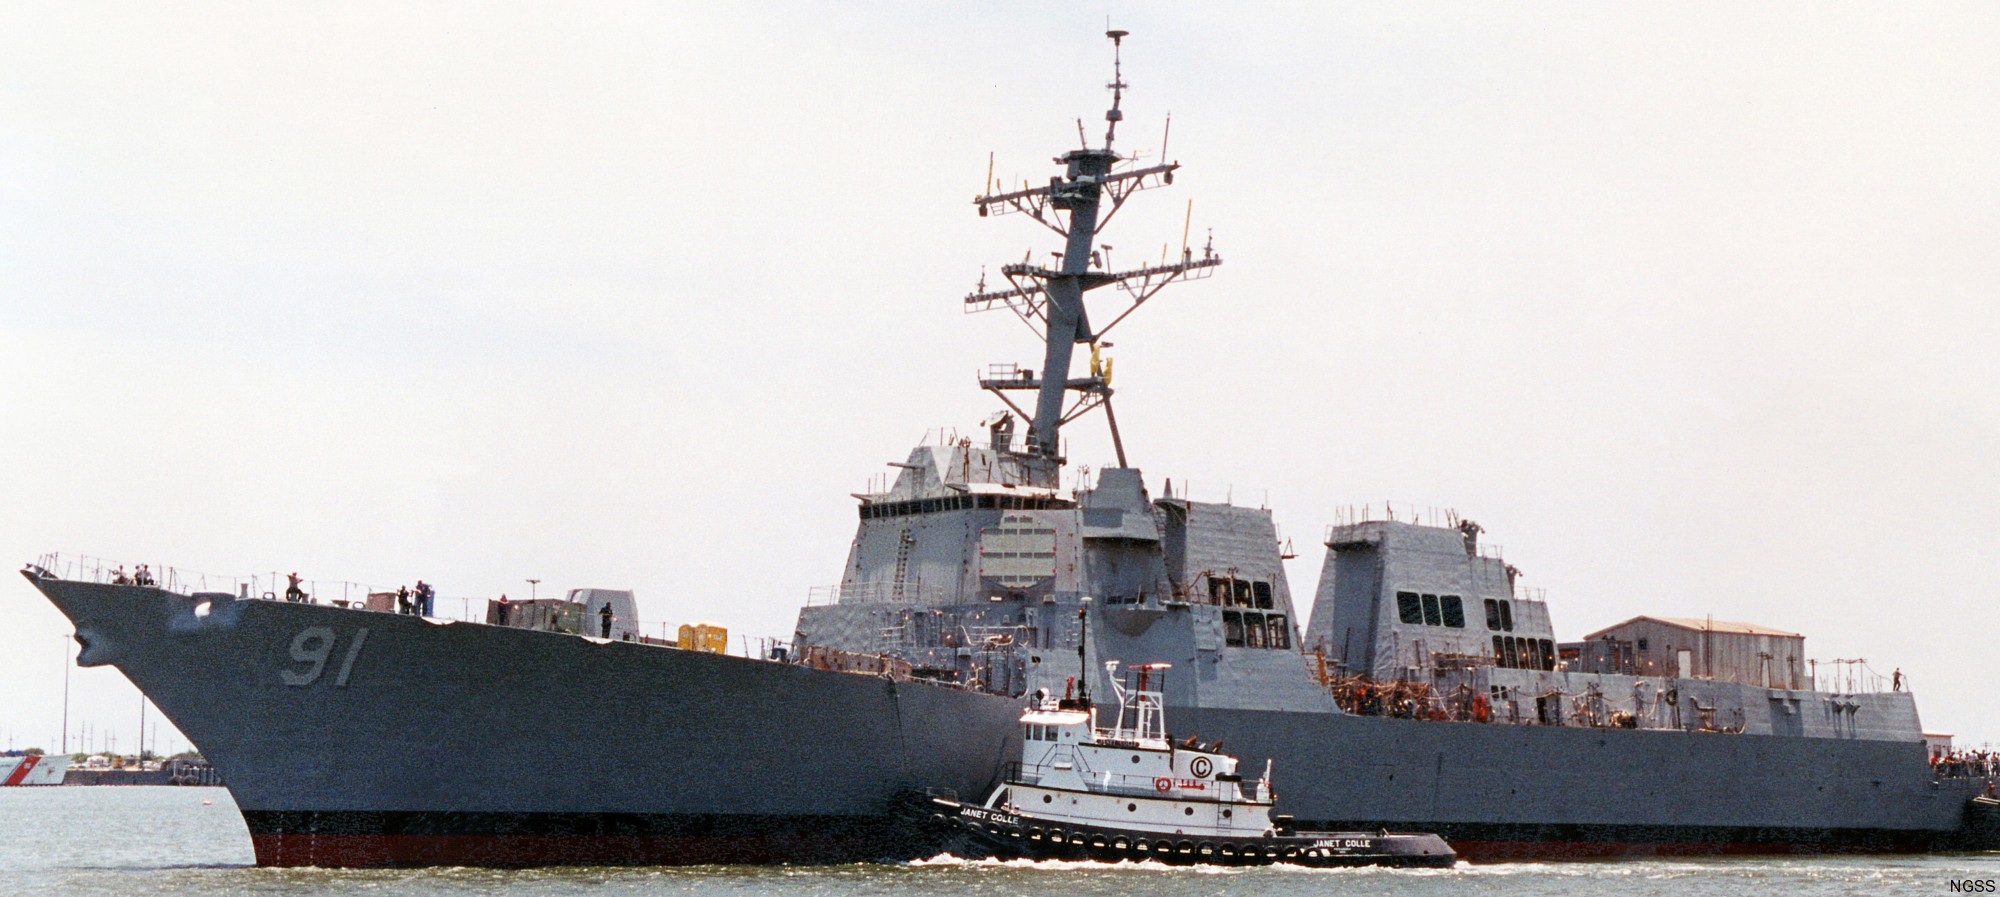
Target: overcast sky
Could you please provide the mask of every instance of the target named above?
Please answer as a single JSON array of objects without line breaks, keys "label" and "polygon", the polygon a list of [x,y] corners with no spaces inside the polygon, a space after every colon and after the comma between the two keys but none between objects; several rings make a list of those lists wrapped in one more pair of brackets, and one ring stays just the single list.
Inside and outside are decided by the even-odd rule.
[{"label": "overcast sky", "polygon": [[[1120,421],[1132,463],[1205,499],[1269,505],[1300,551],[1289,572],[1303,612],[1319,574],[1322,529],[1349,505],[1451,508],[1482,523],[1570,639],[1641,613],[1750,621],[1806,633],[1808,655],[1908,673],[1927,728],[2000,741],[1995,635],[2000,253],[2000,9],[1990,4],[1084,4],[37,4],[0,13],[0,557],[20,564],[52,550],[222,574],[297,570],[313,581],[434,582],[449,599],[593,586],[636,589],[648,621],[714,620],[751,635],[787,635],[809,587],[836,582],[855,523],[853,493],[937,427],[970,431],[997,406],[974,385],[986,362],[1039,362],[1035,338],[1005,314],[961,314],[982,269],[1057,247],[1029,221],[973,215],[991,152],[1005,182],[1046,179],[1082,117],[1099,130],[1109,66],[1104,13],[1127,30],[1124,149],[1156,158],[1167,111],[1177,184],[1133,200],[1104,237],[1121,265],[1178,245],[1185,214],[1228,261],[1212,280],[1167,291],[1114,334]],[[0,585],[0,740],[56,747],[66,622],[22,580]],[[132,739],[139,698],[118,672],[77,670],[72,718]],[[1068,431],[1074,461],[1102,467],[1110,445],[1094,416]]]}]

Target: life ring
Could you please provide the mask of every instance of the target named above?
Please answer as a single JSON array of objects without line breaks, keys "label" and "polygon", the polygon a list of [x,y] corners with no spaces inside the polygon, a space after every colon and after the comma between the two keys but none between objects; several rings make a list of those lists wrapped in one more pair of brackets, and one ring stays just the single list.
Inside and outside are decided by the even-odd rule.
[{"label": "life ring", "polygon": [[1169,792],[1172,788],[1172,783],[1170,778],[1164,777],[1156,777],[1154,780],[1154,786],[1158,792],[1165,793]]},{"label": "life ring", "polygon": [[1484,695],[1475,695],[1472,702],[1472,716],[1475,721],[1481,723],[1489,722],[1491,714],[1491,707],[1488,698]]}]

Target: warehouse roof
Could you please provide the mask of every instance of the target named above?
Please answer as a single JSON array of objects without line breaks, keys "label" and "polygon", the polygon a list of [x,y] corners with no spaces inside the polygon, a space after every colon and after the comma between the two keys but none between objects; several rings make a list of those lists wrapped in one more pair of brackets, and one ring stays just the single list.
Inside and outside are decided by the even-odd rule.
[{"label": "warehouse roof", "polygon": [[1721,620],[1645,616],[1641,615],[1584,636],[1586,640],[1598,638],[1640,621],[1650,621],[1689,630],[1736,634],[1742,634],[1794,638],[1803,638],[1802,634],[1754,624]]}]

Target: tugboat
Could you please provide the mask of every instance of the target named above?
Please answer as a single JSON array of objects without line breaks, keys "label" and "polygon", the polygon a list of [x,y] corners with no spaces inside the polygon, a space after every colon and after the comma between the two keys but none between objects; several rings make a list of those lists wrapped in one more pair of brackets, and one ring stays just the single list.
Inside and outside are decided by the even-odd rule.
[{"label": "tugboat", "polygon": [[1023,751],[983,803],[974,806],[943,795],[930,798],[932,822],[955,828],[974,853],[1035,859],[1150,860],[1171,864],[1353,866],[1451,867],[1458,856],[1439,835],[1418,833],[1296,831],[1289,815],[1271,815],[1274,800],[1269,759],[1260,778],[1247,780],[1239,771],[1237,758],[1220,752],[1222,743],[1203,744],[1196,738],[1173,740],[1165,732],[1163,686],[1169,663],[1129,666],[1121,681],[1116,660],[1104,664],[1119,706],[1112,728],[1098,728],[1086,683],[1054,699],[1046,689],[1033,692],[1023,717]]}]

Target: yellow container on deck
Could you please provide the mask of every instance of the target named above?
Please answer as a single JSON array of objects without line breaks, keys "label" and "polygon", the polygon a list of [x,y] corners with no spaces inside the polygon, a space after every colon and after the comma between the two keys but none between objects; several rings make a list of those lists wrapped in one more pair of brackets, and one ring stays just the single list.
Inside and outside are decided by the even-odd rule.
[{"label": "yellow container on deck", "polygon": [[709,653],[725,653],[727,645],[727,631],[725,627],[716,624],[698,623],[679,626],[677,646],[684,650],[691,650]]}]

